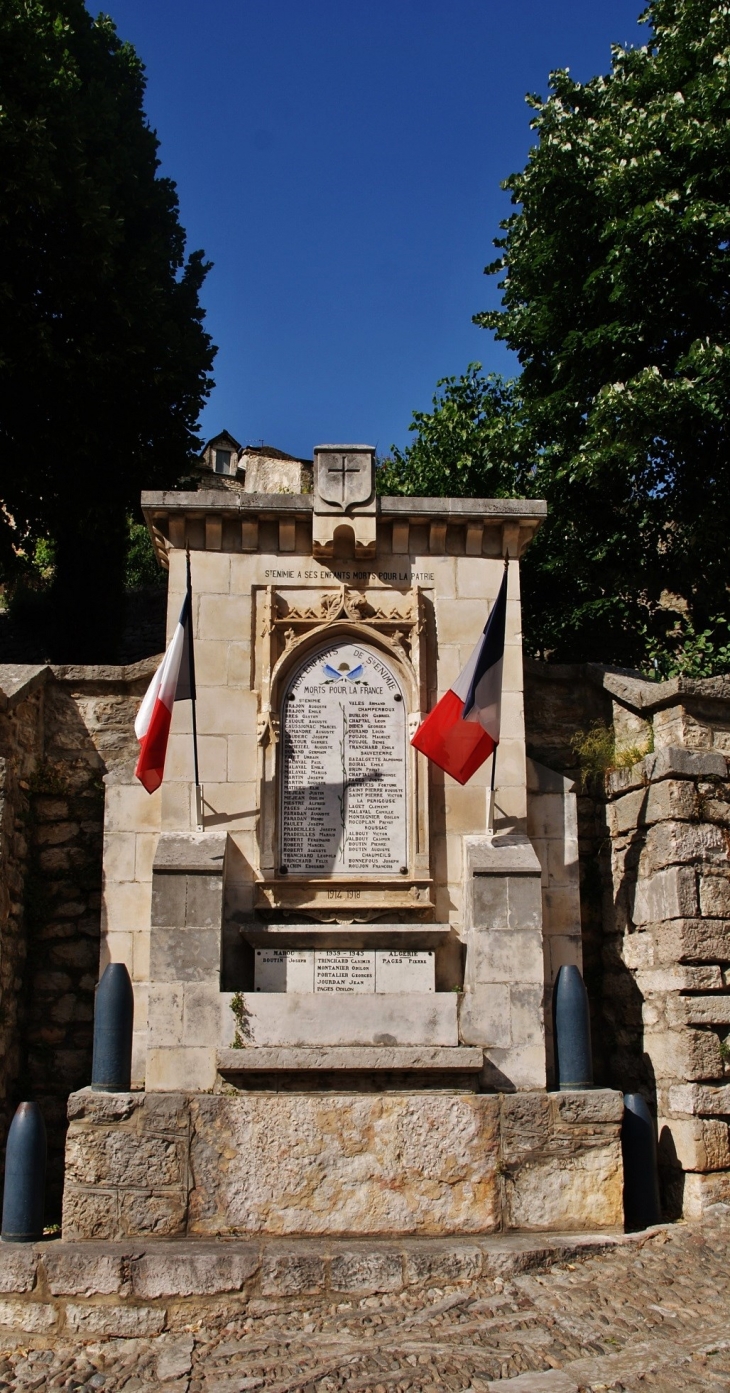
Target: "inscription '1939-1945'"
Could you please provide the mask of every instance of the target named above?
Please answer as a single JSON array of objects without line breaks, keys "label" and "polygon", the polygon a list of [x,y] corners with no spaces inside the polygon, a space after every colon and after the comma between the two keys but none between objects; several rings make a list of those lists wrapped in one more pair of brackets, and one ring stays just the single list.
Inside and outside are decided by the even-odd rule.
[{"label": "inscription '1939-1945'", "polygon": [[405,703],[400,685],[389,665],[374,651],[349,641],[327,645],[309,657],[295,675],[285,694],[282,716],[283,750],[280,857],[289,874],[375,875],[398,874],[407,868],[407,752]]}]

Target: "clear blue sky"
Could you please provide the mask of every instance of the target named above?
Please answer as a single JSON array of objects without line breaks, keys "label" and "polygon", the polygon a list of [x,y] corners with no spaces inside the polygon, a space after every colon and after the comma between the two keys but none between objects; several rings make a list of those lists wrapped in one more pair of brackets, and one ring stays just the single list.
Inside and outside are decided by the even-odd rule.
[{"label": "clear blue sky", "polygon": [[470,322],[472,314],[497,300],[496,283],[481,274],[510,203],[499,182],[524,164],[531,141],[526,91],[546,92],[549,70],[566,65],[581,81],[610,67],[610,43],[645,43],[638,0],[264,0],[106,0],[121,36],[134,44],[148,70],[147,113],[161,140],[162,170],[176,180],[190,249],[202,247],[214,263],[204,289],[208,328],[217,344],[216,387],[200,423],[206,438],[225,426],[242,442],[266,442],[307,457],[317,442],[372,442],[384,454],[392,443],[405,444],[412,410],[428,408],[438,377],[462,372],[471,359],[509,375],[516,367],[508,352]]}]

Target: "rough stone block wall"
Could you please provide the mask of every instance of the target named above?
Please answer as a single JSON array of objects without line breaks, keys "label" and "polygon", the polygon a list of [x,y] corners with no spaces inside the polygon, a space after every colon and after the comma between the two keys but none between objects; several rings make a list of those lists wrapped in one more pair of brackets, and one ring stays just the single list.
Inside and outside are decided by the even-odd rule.
[{"label": "rough stone block wall", "polygon": [[578,799],[585,976],[591,999],[596,1079],[607,1085],[644,1093],[657,1119],[663,1204],[667,1217],[698,1216],[714,1203],[730,1200],[730,890],[730,680],[723,678],[696,681],[680,678],[660,685],[598,667],[549,669],[528,664],[526,687],[527,748],[537,745],[541,758],[562,770],[570,769],[572,733],[599,720],[613,725],[618,749],[642,745],[653,751],[631,767],[616,769],[605,783]]},{"label": "rough stone block wall", "polygon": [[[0,692],[0,1147],[4,1148],[6,1134],[15,1104],[22,1059],[20,1028],[21,1009],[27,954],[25,898],[30,849],[29,827],[32,784],[37,770],[42,733],[43,693],[33,676],[15,668],[7,673],[6,691]],[[27,689],[21,700],[13,700],[16,688],[27,677]]]},{"label": "rough stone block wall", "polygon": [[565,1230],[613,1228],[622,1222],[622,1174],[619,1133],[623,1107],[620,1095],[607,1090],[549,1095],[542,1091],[503,1095],[405,1089],[381,1094],[346,1092],[239,1092],[231,1088],[225,1094],[164,1092],[100,1095],[84,1089],[71,1098],[63,1226],[64,1240],[253,1234],[306,1235],[480,1234],[512,1229]]},{"label": "rough stone block wall", "polygon": [[152,665],[148,661],[135,668],[0,668],[0,754],[3,758],[2,871],[0,894],[0,1103],[3,1139],[17,1102],[28,1097],[40,1102],[48,1132],[49,1152],[47,1220],[60,1219],[68,1094],[90,1081],[94,993],[99,973],[104,776],[130,760],[135,751],[133,718]]},{"label": "rough stone block wall", "polygon": [[730,1133],[722,1113],[730,1070],[730,793],[726,756],[718,751],[664,747],[628,770],[617,771],[608,780],[612,901],[606,912],[604,1000],[613,1020],[614,1066],[631,1090],[641,1090],[656,1106],[664,1209],[669,1217],[694,1216],[716,1201],[730,1199]]}]

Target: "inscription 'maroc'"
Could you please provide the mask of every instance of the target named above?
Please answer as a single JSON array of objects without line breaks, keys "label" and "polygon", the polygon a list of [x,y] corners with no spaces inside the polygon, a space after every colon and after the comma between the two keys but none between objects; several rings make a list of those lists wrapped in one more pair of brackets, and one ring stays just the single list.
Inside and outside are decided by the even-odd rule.
[{"label": "inscription 'maroc'", "polygon": [[376,875],[397,874],[407,867],[406,808],[407,754],[405,705],[400,685],[392,670],[377,653],[357,644],[346,642],[325,646],[307,659],[291,681],[284,698],[282,718],[283,746],[280,859],[289,874]]}]

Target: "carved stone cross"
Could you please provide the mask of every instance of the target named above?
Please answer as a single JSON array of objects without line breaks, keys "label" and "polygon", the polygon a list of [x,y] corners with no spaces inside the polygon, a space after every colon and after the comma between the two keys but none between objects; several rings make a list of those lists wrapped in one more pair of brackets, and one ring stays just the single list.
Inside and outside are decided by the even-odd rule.
[{"label": "carved stone cross", "polygon": [[315,511],[322,503],[327,513],[334,509],[343,513],[350,508],[367,504],[374,494],[374,452],[371,447],[343,446],[328,446],[315,449]]}]

